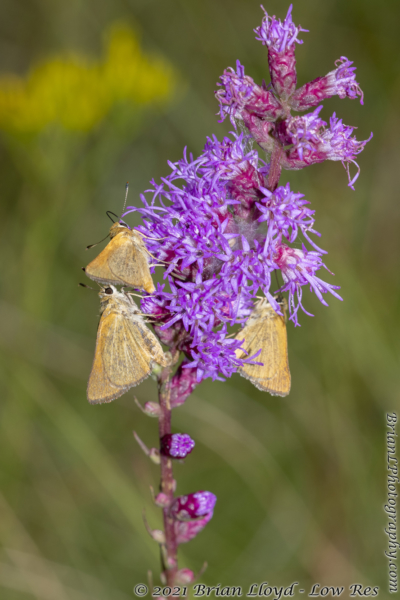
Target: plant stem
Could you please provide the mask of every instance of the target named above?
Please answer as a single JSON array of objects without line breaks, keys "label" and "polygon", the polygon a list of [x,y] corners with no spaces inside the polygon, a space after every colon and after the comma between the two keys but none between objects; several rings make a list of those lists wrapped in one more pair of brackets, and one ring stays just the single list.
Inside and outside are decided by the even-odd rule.
[{"label": "plant stem", "polygon": [[[162,547],[162,552],[161,557],[163,570],[166,577],[168,586],[173,587],[177,568],[177,545],[173,519],[169,515],[169,507],[174,500],[175,482],[173,475],[172,461],[169,457],[161,455],[161,472],[160,491],[167,496],[169,502],[167,507],[163,509],[163,513],[165,540],[165,547]],[[169,366],[162,370],[158,379],[159,397],[159,402],[161,410],[161,414],[159,418],[159,434],[160,438],[166,434],[171,434],[171,409],[170,404],[171,382],[171,367]]]}]

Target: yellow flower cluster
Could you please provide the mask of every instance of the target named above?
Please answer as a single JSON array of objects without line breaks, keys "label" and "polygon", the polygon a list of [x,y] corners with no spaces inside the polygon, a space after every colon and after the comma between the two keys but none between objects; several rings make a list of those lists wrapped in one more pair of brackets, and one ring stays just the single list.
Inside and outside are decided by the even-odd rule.
[{"label": "yellow flower cluster", "polygon": [[59,123],[66,129],[76,131],[88,131],[103,119],[115,104],[122,101],[139,106],[165,102],[171,95],[176,83],[176,73],[169,63],[161,58],[147,56],[142,52],[137,38],[131,29],[124,26],[114,26],[109,34],[104,60],[95,62],[78,55],[55,57],[33,66],[25,79],[12,75],[0,76],[0,128],[9,132],[36,133],[40,131],[50,123]]}]

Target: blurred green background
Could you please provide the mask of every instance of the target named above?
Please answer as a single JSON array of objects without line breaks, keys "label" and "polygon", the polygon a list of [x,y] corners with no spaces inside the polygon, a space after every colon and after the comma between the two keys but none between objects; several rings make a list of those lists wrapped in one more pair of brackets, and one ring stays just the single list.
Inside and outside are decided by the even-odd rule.
[{"label": "blurred green background", "polygon": [[[159,510],[152,507],[149,485],[158,486],[158,468],[149,462],[132,440],[134,428],[148,445],[157,444],[157,422],[142,415],[133,402],[134,392],[142,402],[156,398],[155,383],[149,381],[107,406],[88,406],[85,393],[94,350],[99,304],[95,294],[76,285],[85,278],[80,270],[99,250],[85,251],[85,247],[105,236],[110,226],[105,210],[122,211],[125,181],[130,180],[130,203],[139,203],[139,193],[168,172],[167,160],[179,160],[186,145],[196,156],[209,134],[226,135],[230,123],[219,124],[214,93],[219,75],[238,58],[257,82],[268,77],[266,50],[253,37],[262,15],[258,2],[247,0],[28,0],[3,0],[0,5],[0,150],[2,291],[0,309],[1,384],[0,430],[0,598],[7,600],[129,600],[134,584],[145,581],[148,568],[159,578],[158,550],[145,531],[142,520],[143,506],[153,528],[161,525]],[[206,559],[210,565],[201,580],[210,585],[243,585],[266,580],[273,585],[346,585],[357,582],[380,587],[380,598],[388,597],[385,524],[385,412],[398,406],[399,366],[400,212],[398,196],[400,72],[398,68],[400,4],[397,0],[294,0],[294,21],[310,31],[296,50],[300,85],[333,69],[334,61],[344,54],[355,62],[366,102],[327,100],[322,115],[326,120],[334,110],[346,124],[358,126],[357,139],[375,135],[359,158],[362,172],[353,193],[340,163],[327,163],[288,175],[294,189],[303,192],[316,210],[316,227],[345,302],[330,299],[327,309],[306,291],[305,305],[316,317],[301,316],[301,329],[288,325],[292,391],[286,399],[268,396],[237,375],[225,383],[205,381],[173,416],[173,430],[189,432],[197,446],[184,465],[177,464],[178,494],[207,488],[219,497],[213,520],[195,540],[180,548],[181,565],[198,570]],[[266,0],[265,9],[283,18],[289,5],[279,0]]]}]

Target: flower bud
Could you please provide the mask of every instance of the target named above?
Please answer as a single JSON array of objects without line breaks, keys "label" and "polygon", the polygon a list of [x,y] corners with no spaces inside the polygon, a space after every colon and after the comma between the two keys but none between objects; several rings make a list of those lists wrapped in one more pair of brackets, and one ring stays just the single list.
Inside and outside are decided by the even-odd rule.
[{"label": "flower bud", "polygon": [[171,556],[167,556],[169,557],[166,557],[166,565],[168,569],[175,568],[177,567],[177,559]]},{"label": "flower bud", "polygon": [[143,412],[147,415],[151,417],[159,417],[161,413],[160,405],[154,402],[146,402],[143,408]]},{"label": "flower bud", "polygon": [[176,433],[178,434],[167,434],[162,437],[160,441],[160,453],[171,458],[179,459],[183,459],[191,452],[195,445],[195,443],[188,434]]},{"label": "flower bud", "polygon": [[165,544],[166,541],[165,537],[165,533],[161,530],[156,529],[151,532],[151,536],[157,543],[161,544]]},{"label": "flower bud", "polygon": [[136,404],[141,411],[148,416],[153,417],[160,417],[161,415],[161,409],[159,404],[154,402],[146,402],[144,406],[142,406],[138,399],[134,396],[134,400]]},{"label": "flower bud", "polygon": [[167,495],[161,492],[154,498],[154,500],[155,504],[160,507],[163,508],[167,507],[169,505],[170,501]]},{"label": "flower bud", "polygon": [[184,403],[187,398],[193,391],[197,384],[197,370],[194,368],[185,368],[185,365],[189,364],[189,360],[185,359],[183,361],[172,378],[171,383],[171,395],[170,400],[171,408],[174,408]]},{"label": "flower bud", "polygon": [[175,521],[174,524],[176,539],[178,545],[189,541],[198,535],[200,532],[211,519],[213,515],[213,511],[211,511],[203,517],[196,520],[188,521]]},{"label": "flower bud", "polygon": [[217,499],[213,493],[206,491],[201,491],[183,496],[181,496],[176,498],[171,506],[170,513],[174,518],[180,521],[188,521],[200,518],[210,513],[212,513]]},{"label": "flower bud", "polygon": [[155,448],[151,448],[149,452],[149,458],[151,459],[154,464],[160,464],[160,456],[159,451]]},{"label": "flower bud", "polygon": [[195,577],[194,572],[189,569],[185,568],[178,570],[175,576],[175,581],[177,584],[184,585],[192,583],[194,581]]}]

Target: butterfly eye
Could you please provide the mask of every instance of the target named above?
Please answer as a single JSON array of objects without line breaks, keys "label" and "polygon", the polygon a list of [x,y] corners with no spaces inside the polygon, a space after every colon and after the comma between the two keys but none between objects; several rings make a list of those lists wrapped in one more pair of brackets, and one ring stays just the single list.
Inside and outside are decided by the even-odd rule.
[{"label": "butterfly eye", "polygon": [[126,227],[124,228],[130,229],[130,228],[125,222],[121,221],[120,220],[119,225],[122,227]]},{"label": "butterfly eye", "polygon": [[109,295],[112,295],[113,293],[113,291],[111,287],[107,287],[109,288],[105,288],[104,292]]}]

